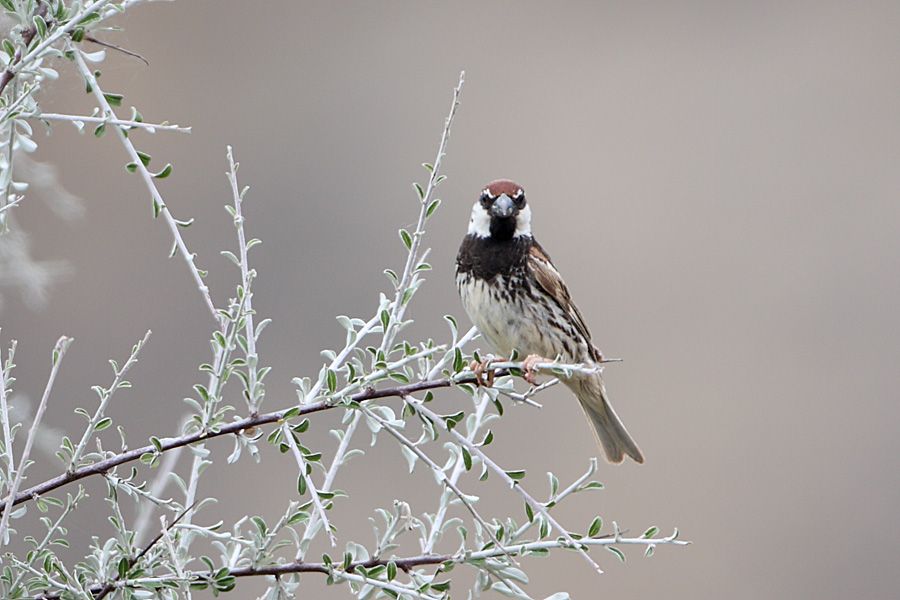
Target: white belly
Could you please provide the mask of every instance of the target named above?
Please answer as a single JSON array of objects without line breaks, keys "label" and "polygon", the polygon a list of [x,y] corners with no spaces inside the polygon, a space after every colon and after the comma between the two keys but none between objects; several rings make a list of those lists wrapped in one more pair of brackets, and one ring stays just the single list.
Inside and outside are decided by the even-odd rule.
[{"label": "white belly", "polygon": [[499,356],[510,357],[513,349],[518,351],[520,357],[535,354],[552,359],[559,356],[568,361],[581,360],[583,349],[564,344],[562,332],[548,324],[545,316],[552,313],[554,321],[565,322],[566,318],[555,304],[540,306],[522,293],[506,297],[494,290],[505,287],[506,283],[502,276],[497,276],[490,286],[483,280],[463,274],[457,276],[457,283],[464,308],[473,323]]}]

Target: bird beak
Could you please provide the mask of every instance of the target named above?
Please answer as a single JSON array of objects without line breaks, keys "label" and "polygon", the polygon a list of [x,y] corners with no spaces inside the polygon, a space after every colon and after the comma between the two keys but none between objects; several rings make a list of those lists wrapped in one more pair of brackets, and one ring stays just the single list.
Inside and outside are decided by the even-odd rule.
[{"label": "bird beak", "polygon": [[512,215],[514,211],[514,206],[513,202],[506,194],[502,194],[494,201],[491,207],[491,214],[496,217],[501,218],[506,218]]}]

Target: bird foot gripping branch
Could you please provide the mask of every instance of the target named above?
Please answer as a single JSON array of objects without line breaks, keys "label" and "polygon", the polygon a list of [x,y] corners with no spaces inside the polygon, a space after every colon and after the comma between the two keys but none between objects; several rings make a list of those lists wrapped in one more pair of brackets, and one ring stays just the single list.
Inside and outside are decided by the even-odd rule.
[{"label": "bird foot gripping branch", "polygon": [[470,363],[470,370],[472,370],[476,378],[475,382],[478,387],[492,387],[495,379],[495,373],[494,369],[490,368],[490,364],[495,359],[491,358],[487,358],[480,361],[474,360]]},{"label": "bird foot gripping branch", "polygon": [[[496,358],[490,357],[482,360],[472,360],[469,366],[470,370],[474,373],[476,385],[480,387],[492,387],[495,380],[496,370],[491,365],[496,362]],[[536,378],[538,369],[537,368],[539,364],[554,362],[537,354],[530,354],[522,362],[522,376],[524,380],[533,386],[537,384]],[[513,358],[509,360],[513,363]]]},{"label": "bird foot gripping branch", "polygon": [[536,354],[531,354],[526,357],[523,362],[523,377],[525,381],[532,385],[536,385],[536,366],[541,363],[550,362],[548,359]]}]

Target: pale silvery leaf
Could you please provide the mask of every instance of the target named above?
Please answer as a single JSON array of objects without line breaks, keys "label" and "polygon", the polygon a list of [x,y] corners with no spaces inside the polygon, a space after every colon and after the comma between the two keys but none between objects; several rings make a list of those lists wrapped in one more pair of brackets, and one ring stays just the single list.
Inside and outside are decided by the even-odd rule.
[{"label": "pale silvery leaf", "polygon": [[20,145],[21,149],[27,153],[33,153],[37,148],[37,143],[32,140],[29,136],[21,133],[16,138],[16,142]]},{"label": "pale silvery leaf", "polygon": [[405,445],[401,445],[400,448],[402,453],[404,457],[407,461],[410,473],[412,473],[415,467],[418,456],[411,450]]},{"label": "pale silvery leaf", "polygon": [[105,50],[101,49],[94,52],[82,52],[82,55],[86,61],[94,63],[99,63],[105,60],[106,54]]}]

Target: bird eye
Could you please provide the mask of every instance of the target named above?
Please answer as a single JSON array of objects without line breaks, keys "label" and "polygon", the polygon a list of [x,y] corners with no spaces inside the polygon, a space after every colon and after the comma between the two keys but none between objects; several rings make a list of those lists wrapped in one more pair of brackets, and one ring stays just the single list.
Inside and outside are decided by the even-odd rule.
[{"label": "bird eye", "polygon": [[520,209],[525,205],[526,201],[524,193],[520,189],[513,198],[513,201],[516,207]]},{"label": "bird eye", "polygon": [[493,202],[493,197],[486,191],[481,194],[480,201],[481,205],[485,208],[489,208]]}]

